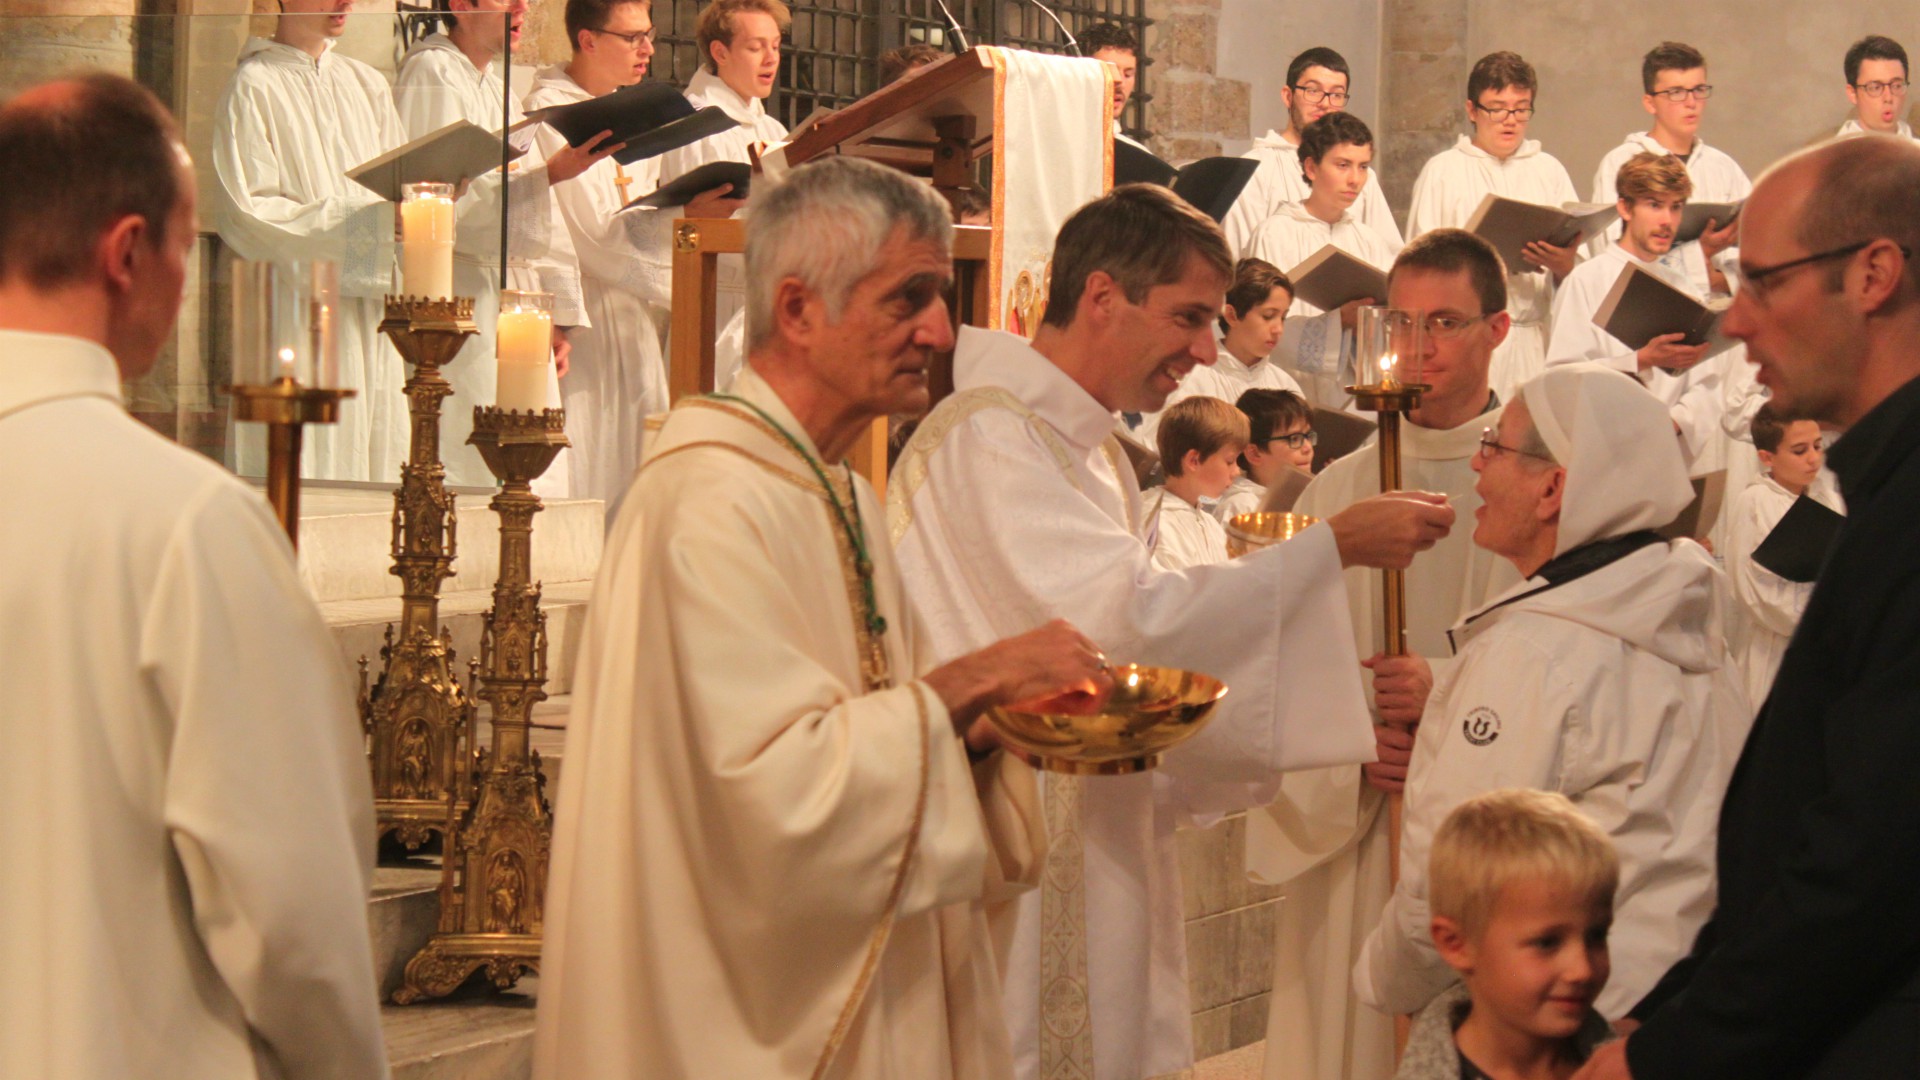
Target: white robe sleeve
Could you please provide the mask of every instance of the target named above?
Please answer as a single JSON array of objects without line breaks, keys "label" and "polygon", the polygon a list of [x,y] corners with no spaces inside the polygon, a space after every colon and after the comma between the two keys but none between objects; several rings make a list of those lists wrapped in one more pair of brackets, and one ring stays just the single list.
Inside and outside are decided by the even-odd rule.
[{"label": "white robe sleeve", "polygon": [[1415,238],[1437,228],[1456,227],[1463,222],[1453,221],[1445,181],[1439,174],[1442,170],[1441,158],[1437,156],[1425,165],[1416,179],[1411,195],[1407,220],[1407,235]]},{"label": "white robe sleeve", "polygon": [[1735,593],[1748,616],[1759,626],[1784,637],[1791,637],[1812,591],[1812,586],[1789,581],[1752,561],[1752,553],[1769,535],[1791,503],[1780,504],[1762,484],[1756,483],[1741,492],[1729,524],[1727,562]]},{"label": "white robe sleeve", "polygon": [[[1546,357],[1548,365],[1581,362],[1595,362],[1630,375],[1638,375],[1638,360],[1634,351],[1592,322],[1604,293],[1596,293],[1587,274],[1564,281],[1554,295],[1550,334]],[[1613,284],[1610,280],[1599,284],[1603,290]]]},{"label": "white robe sleeve", "polygon": [[367,897],[373,858],[372,794],[347,671],[292,567],[292,553],[259,499],[223,483],[183,511],[182,522],[163,560],[148,623],[142,630],[143,668],[175,726],[163,813],[185,876],[193,917],[209,956],[279,1075],[289,1078],[378,1078],[387,1074],[368,939]]},{"label": "white robe sleeve", "polygon": [[[671,307],[671,228],[678,209],[620,211],[619,195],[601,190],[613,184],[605,174],[613,171],[609,163],[604,161],[572,181],[551,189],[571,236],[573,250],[580,272],[620,291],[634,295],[663,310]],[[536,138],[544,154],[553,154],[565,143],[562,135],[543,125]],[[635,199],[658,184],[651,170],[636,166],[633,174],[636,184]]]},{"label": "white robe sleeve", "polygon": [[1221,223],[1230,250],[1237,259],[1253,255],[1252,246],[1262,226],[1284,201],[1274,171],[1287,163],[1284,157],[1277,161],[1262,160]]},{"label": "white robe sleeve", "polygon": [[1360,197],[1365,209],[1364,221],[1391,251],[1395,256],[1405,245],[1405,238],[1386,200],[1378,172],[1372,172]]}]

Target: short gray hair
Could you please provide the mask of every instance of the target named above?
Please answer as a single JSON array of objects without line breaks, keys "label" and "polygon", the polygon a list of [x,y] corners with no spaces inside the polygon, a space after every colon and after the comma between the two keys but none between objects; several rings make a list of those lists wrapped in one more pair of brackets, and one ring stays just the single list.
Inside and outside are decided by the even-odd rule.
[{"label": "short gray hair", "polygon": [[793,277],[824,300],[830,318],[838,321],[855,286],[874,270],[880,249],[897,229],[905,229],[910,239],[935,242],[950,251],[954,232],[948,207],[929,185],[889,168],[851,157],[838,156],[797,168],[784,182],[755,194],[746,226],[747,340],[749,351],[767,344],[774,336],[776,291],[783,280]]}]

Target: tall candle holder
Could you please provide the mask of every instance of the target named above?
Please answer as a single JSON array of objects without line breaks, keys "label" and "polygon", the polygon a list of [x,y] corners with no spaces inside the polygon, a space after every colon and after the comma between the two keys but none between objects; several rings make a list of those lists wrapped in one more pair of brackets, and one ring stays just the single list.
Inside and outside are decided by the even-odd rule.
[{"label": "tall candle holder", "polygon": [[266,495],[291,543],[298,548],[301,443],[305,424],[337,422],[340,402],[356,393],[338,386],[336,323],[339,307],[337,264],[325,260],[291,266],[241,260],[234,264],[234,385],[229,387],[235,420],[267,424]]},{"label": "tall candle holder", "polygon": [[439,588],[450,575],[457,550],[457,516],[454,497],[447,491],[439,443],[440,401],[454,392],[440,370],[476,332],[471,298],[438,299],[388,296],[382,330],[413,369],[406,386],[411,420],[410,459],[403,465],[392,520],[392,571],[404,583],[398,635],[390,623],[381,655],[384,669],[370,690],[366,689],[367,659],[361,658],[361,713],[369,745],[379,837],[391,834],[408,850],[418,849],[436,833],[446,835],[449,813],[461,814],[467,805],[469,780],[465,766],[472,749],[473,703],[458,679],[450,633],[438,623]]},{"label": "tall candle holder", "polygon": [[483,966],[490,983],[504,991],[525,972],[538,974],[552,825],[538,755],[528,743],[532,708],[546,698],[547,622],[540,608],[541,591],[531,572],[532,518],[543,506],[529,486],[567,445],[563,410],[513,411],[476,406],[471,442],[503,485],[490,504],[500,520],[500,561],[491,610],[486,614],[481,647],[479,693],[492,709],[491,747],[480,755],[477,783],[470,806],[456,816],[445,846],[438,930],[409,963],[393,999],[398,1005],[449,994]]}]

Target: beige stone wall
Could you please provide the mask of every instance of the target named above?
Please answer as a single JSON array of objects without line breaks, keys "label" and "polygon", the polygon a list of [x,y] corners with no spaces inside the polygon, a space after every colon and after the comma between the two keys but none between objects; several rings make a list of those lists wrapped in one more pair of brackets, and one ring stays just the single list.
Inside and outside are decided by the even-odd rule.
[{"label": "beige stone wall", "polygon": [[1148,0],[1145,10],[1154,23],[1148,28],[1143,47],[1152,60],[1148,82],[1152,95],[1146,124],[1153,133],[1150,145],[1155,152],[1176,164],[1222,153],[1228,140],[1244,144],[1249,137],[1250,87],[1245,81],[1220,77],[1216,68],[1222,0]]},{"label": "beige stone wall", "polygon": [[1458,131],[1464,79],[1471,62],[1467,56],[1468,0],[1387,0],[1383,14],[1381,114],[1376,137],[1381,162],[1377,175],[1389,204],[1403,222],[1413,182],[1425,161],[1453,142]]},{"label": "beige stone wall", "polygon": [[1279,889],[1251,884],[1244,871],[1245,815],[1235,815],[1207,830],[1182,829],[1177,835],[1186,908],[1186,932],[1195,1058],[1204,1059],[1264,1039],[1273,977],[1274,931]]}]

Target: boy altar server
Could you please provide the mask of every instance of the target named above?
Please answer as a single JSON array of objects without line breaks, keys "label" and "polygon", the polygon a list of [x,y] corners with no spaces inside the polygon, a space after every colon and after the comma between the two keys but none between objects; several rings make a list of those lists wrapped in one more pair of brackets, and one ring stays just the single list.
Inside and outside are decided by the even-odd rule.
[{"label": "boy altar server", "polygon": [[1222,562],[1228,559],[1226,534],[1220,522],[1201,504],[1219,499],[1239,474],[1237,461],[1249,441],[1249,419],[1231,404],[1214,397],[1192,397],[1167,408],[1157,435],[1157,446],[1167,476],[1160,491],[1154,494],[1151,516],[1155,564],[1168,571]]},{"label": "boy altar server", "polygon": [[[1361,1006],[1352,993],[1351,967],[1389,896],[1389,827],[1384,795],[1402,790],[1420,705],[1449,654],[1445,631],[1459,619],[1520,580],[1510,564],[1472,543],[1470,531],[1461,528],[1415,558],[1406,575],[1408,647],[1433,662],[1382,662],[1380,574],[1351,568],[1345,581],[1358,653],[1373,667],[1379,762],[1364,767],[1293,772],[1282,778],[1278,800],[1248,818],[1248,868],[1258,880],[1286,885],[1276,924],[1275,981],[1269,1008],[1269,1038],[1289,1051],[1267,1056],[1266,1080],[1318,1080],[1335,1075],[1357,1080],[1383,1080],[1393,1072],[1392,1019]],[[1490,244],[1459,229],[1440,229],[1414,239],[1393,263],[1387,300],[1391,307],[1416,313],[1426,322],[1421,380],[1431,387],[1402,428],[1403,481],[1408,487],[1446,494],[1459,515],[1474,515],[1481,505],[1470,466],[1484,429],[1497,422],[1502,407],[1487,385],[1491,357],[1509,328],[1505,269]],[[1379,492],[1378,445],[1373,441],[1326,466],[1301,495],[1294,510],[1324,518]]]},{"label": "boy altar server", "polygon": [[1042,888],[1006,908],[997,929],[1007,934],[1006,1003],[1019,1080],[1072,1075],[1138,1080],[1191,1065],[1192,1047],[1175,825],[1185,818],[1226,813],[1265,801],[1280,770],[1363,761],[1373,752],[1337,571],[1341,565],[1401,565],[1444,534],[1454,515],[1434,498],[1408,493],[1368,500],[1287,542],[1226,563],[1170,573],[1152,566],[1140,492],[1114,433],[1118,412],[1157,410],[1188,369],[1214,359],[1213,329],[1232,266],[1219,226],[1161,186],[1127,184],[1079,209],[1059,231],[1047,317],[1031,344],[1011,334],[968,330],[970,363],[956,372],[957,391],[929,415],[898,460],[888,492],[890,525],[907,583],[940,657],[953,656],[1053,617],[1069,617],[1116,659],[1206,671],[1233,688],[1204,731],[1169,755],[1158,770],[1133,776],[1043,777],[1050,847]]},{"label": "boy altar server", "polygon": [[[1297,167],[1299,147],[1306,127],[1327,114],[1343,111],[1349,99],[1349,66],[1341,55],[1328,47],[1313,47],[1295,56],[1288,66],[1286,84],[1280,92],[1288,113],[1288,125],[1284,132],[1267,131],[1243,156],[1261,162],[1221,223],[1231,250],[1238,256],[1248,255],[1261,226],[1286,204],[1303,201],[1309,194],[1309,185]],[[1388,247],[1396,251],[1405,242],[1379,184],[1369,184],[1353,207],[1354,218],[1375,230]]]},{"label": "boy altar server", "polygon": [[1653,530],[1667,524],[1691,502],[1692,492],[1665,407],[1628,376],[1595,364],[1558,365],[1523,386],[1485,437],[1474,463],[1482,500],[1473,542],[1511,561],[1525,580],[1463,619],[1448,633],[1458,654],[1431,688],[1411,763],[1397,887],[1353,970],[1359,997],[1380,1010],[1403,1014],[1422,1008],[1457,979],[1431,939],[1427,868],[1435,828],[1464,799],[1503,786],[1564,793],[1613,839],[1623,864],[1611,938],[1613,977],[1594,1004],[1610,1021],[1624,1016],[1689,948],[1714,903],[1714,847],[1719,806],[1752,717],[1722,637],[1720,621],[1725,582],[1710,556],[1692,540],[1664,541]]},{"label": "boy altar server", "polygon": [[[1415,183],[1408,213],[1408,233],[1414,237],[1439,227],[1464,227],[1488,194],[1556,207],[1579,198],[1565,167],[1526,135],[1537,102],[1538,82],[1534,68],[1516,53],[1496,52],[1480,59],[1469,73],[1465,110],[1474,133],[1427,161]],[[1513,324],[1505,342],[1495,351],[1490,379],[1494,392],[1507,400],[1515,386],[1538,373],[1547,361],[1548,324],[1556,285],[1573,270],[1576,250],[1537,243],[1527,246],[1529,265],[1508,267],[1509,311]]]},{"label": "boy altar server", "polygon": [[[1384,271],[1391,263],[1395,249],[1351,212],[1361,193],[1372,184],[1373,136],[1363,121],[1347,113],[1331,113],[1306,128],[1296,161],[1311,190],[1305,201],[1287,204],[1263,224],[1252,245],[1251,256],[1290,271],[1329,244]],[[1337,409],[1347,405],[1353,373],[1352,333],[1358,308],[1369,299],[1356,300],[1335,311],[1324,311],[1295,296],[1274,357],[1316,406]]]},{"label": "boy altar server", "polygon": [[1853,44],[1844,56],[1844,71],[1847,82],[1847,94],[1854,111],[1838,131],[1839,136],[1866,134],[1887,134],[1910,138],[1915,136],[1905,117],[1910,80],[1908,54],[1899,42],[1881,35],[1868,35]]}]

